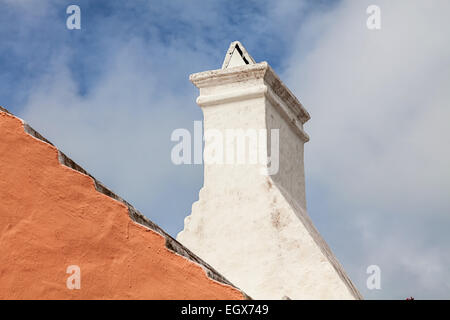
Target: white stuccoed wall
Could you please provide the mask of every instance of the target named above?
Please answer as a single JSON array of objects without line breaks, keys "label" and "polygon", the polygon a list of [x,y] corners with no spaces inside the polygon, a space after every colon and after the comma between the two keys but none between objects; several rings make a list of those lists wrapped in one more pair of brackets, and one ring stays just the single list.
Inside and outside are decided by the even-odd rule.
[{"label": "white stuccoed wall", "polygon": [[[313,225],[306,211],[304,167],[303,162],[303,145],[309,139],[303,130],[303,123],[309,119],[309,114],[278,78],[266,62],[254,64],[252,57],[249,64],[235,67],[230,63],[225,69],[202,72],[191,76],[191,81],[201,90],[197,102],[202,108],[204,116],[204,130],[217,129],[223,131],[230,129],[279,129],[280,143],[280,167],[277,175],[265,176],[260,173],[261,165],[205,164],[205,181],[197,202],[193,204],[191,216],[186,217],[184,230],[178,235],[177,239],[210,264],[235,285],[255,299],[281,299],[286,296],[292,299],[358,299],[362,297]],[[236,57],[229,57],[229,61],[234,61]]]}]

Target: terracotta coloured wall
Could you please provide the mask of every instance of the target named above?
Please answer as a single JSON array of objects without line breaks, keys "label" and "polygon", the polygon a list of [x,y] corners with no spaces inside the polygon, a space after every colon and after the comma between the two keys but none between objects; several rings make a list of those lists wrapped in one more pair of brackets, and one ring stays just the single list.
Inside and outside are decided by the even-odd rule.
[{"label": "terracotta coloured wall", "polygon": [[[243,299],[243,295],[239,290],[211,279],[200,265],[169,250],[165,245],[165,239],[162,235],[131,220],[126,205],[97,191],[92,178],[61,164],[58,159],[58,152],[56,148],[26,133],[21,120],[0,110],[0,299]],[[81,290],[68,290],[66,280],[70,275],[65,272],[68,265],[78,265],[81,270]]]}]

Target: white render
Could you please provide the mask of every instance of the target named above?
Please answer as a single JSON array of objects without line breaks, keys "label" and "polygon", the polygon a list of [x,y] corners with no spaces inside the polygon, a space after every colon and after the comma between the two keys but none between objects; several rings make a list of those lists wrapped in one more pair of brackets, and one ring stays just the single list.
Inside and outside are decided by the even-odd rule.
[{"label": "white render", "polygon": [[[204,164],[204,185],[200,192],[199,200],[193,204],[191,216],[186,217],[184,230],[176,237],[180,242],[210,264],[235,285],[255,299],[357,299],[362,298],[325,242],[313,225],[306,211],[304,166],[303,159],[304,143],[310,139],[303,129],[303,124],[311,117],[296,98],[285,86],[266,62],[255,63],[239,42],[232,42],[222,69],[193,74],[190,79],[201,90],[197,102],[201,106],[204,116],[204,130],[217,129],[223,132],[227,129],[279,129],[279,172],[271,176],[261,175],[259,164]],[[240,47],[242,54],[247,55],[246,63],[239,62],[239,57],[234,57],[236,44]],[[270,155],[270,136],[266,145]]]}]

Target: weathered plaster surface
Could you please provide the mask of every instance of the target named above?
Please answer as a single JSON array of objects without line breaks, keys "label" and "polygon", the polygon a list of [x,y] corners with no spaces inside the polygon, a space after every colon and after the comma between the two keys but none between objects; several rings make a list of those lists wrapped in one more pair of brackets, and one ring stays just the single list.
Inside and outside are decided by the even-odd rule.
[{"label": "weathered plaster surface", "polygon": [[[28,125],[1,108],[0,117],[0,299],[242,299],[248,297],[233,286],[212,268],[168,235],[121,198],[110,191],[52,145]],[[66,286],[66,268],[70,265],[78,265],[81,269],[81,290],[69,290]]]},{"label": "weathered plaster surface", "polygon": [[178,240],[211,264],[222,274],[255,299],[280,299],[287,297],[294,299],[357,299],[361,296],[313,225],[306,211],[304,167],[303,162],[303,144],[310,139],[303,129],[303,124],[310,116],[297,99],[282,83],[266,62],[218,70],[208,71],[192,75],[190,80],[201,90],[197,101],[204,113],[204,128],[224,131],[228,129],[280,129],[280,170],[275,176],[261,176],[259,165],[234,165],[205,164],[204,185],[200,192],[199,200],[193,204],[191,216],[186,217],[184,230],[178,235]]}]

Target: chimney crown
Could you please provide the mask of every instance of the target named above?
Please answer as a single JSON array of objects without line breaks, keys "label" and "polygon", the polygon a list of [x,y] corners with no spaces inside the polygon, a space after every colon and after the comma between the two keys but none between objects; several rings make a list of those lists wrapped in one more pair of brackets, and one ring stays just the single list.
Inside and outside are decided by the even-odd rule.
[{"label": "chimney crown", "polygon": [[256,98],[265,96],[280,112],[283,117],[292,127],[304,142],[309,141],[309,136],[303,131],[303,124],[310,119],[310,115],[301,103],[289,89],[280,79],[267,62],[256,63],[252,57],[248,54],[244,46],[240,42],[236,41],[231,43],[230,47],[227,52],[221,69],[211,70],[197,73],[190,75],[190,80],[196,87],[200,89],[200,94],[196,101],[199,106],[204,107],[241,100]]}]

